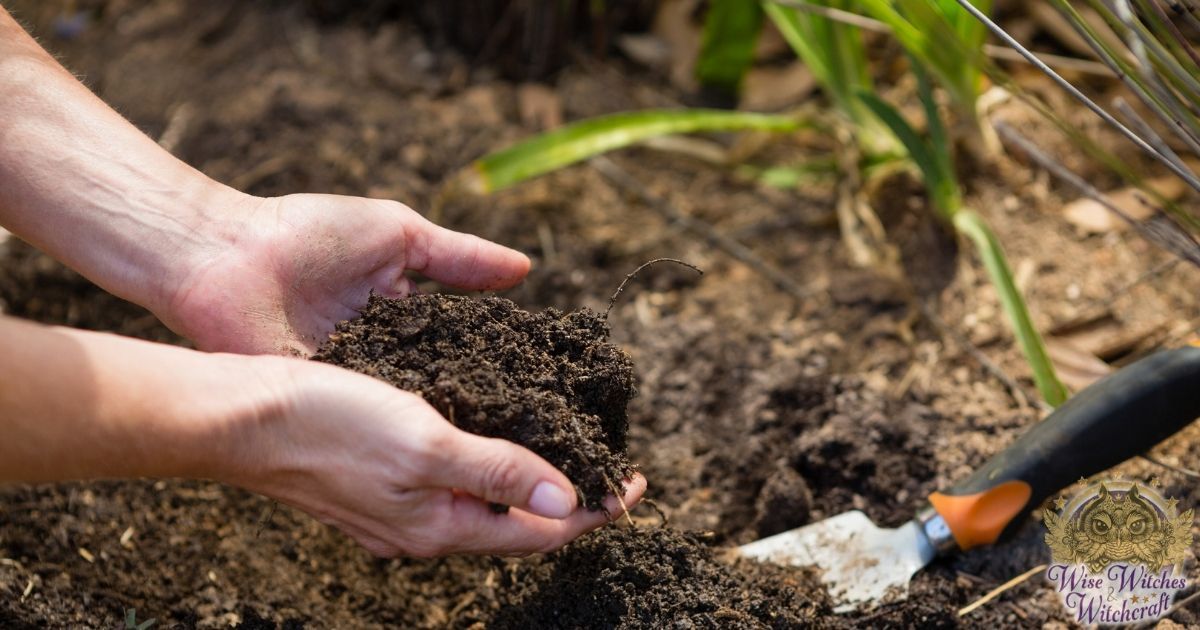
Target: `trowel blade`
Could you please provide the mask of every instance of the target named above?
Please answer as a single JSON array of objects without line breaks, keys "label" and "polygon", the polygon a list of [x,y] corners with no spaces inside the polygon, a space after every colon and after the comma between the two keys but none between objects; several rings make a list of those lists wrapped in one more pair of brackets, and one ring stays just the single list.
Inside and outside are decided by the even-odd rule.
[{"label": "trowel blade", "polygon": [[826,584],[835,603],[835,612],[847,612],[859,609],[870,609],[880,604],[906,599],[910,577],[934,558],[935,550],[918,523],[914,520],[896,529],[878,528],[862,511],[850,511],[801,528],[791,530],[741,546],[739,550],[743,555],[760,560],[796,566],[817,566],[821,571],[821,581]]}]

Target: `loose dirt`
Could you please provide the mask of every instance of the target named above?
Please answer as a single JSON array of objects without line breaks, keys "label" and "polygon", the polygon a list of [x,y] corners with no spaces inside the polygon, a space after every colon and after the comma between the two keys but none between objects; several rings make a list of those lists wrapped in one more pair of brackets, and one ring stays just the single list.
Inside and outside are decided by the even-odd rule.
[{"label": "loose dirt", "polygon": [[360,318],[341,323],[313,358],[379,378],[404,390],[418,393],[457,426],[472,433],[516,442],[534,451],[562,471],[576,486],[585,506],[600,510],[604,498],[634,472],[627,455],[628,416],[625,408],[636,393],[632,361],[624,351],[607,341],[609,333],[605,319],[587,309],[566,313],[553,309],[531,314],[503,297],[475,299],[461,296],[419,295],[396,300],[373,295]]}]

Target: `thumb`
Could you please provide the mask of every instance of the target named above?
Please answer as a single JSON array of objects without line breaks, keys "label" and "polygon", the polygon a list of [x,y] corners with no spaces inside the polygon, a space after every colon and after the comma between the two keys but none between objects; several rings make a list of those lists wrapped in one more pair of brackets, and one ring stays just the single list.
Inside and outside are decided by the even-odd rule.
[{"label": "thumb", "polygon": [[414,213],[405,227],[408,246],[407,267],[439,282],[458,288],[476,290],[495,290],[511,287],[523,280],[530,268],[530,260],[522,253],[476,236],[453,231],[439,226]]},{"label": "thumb", "polygon": [[566,476],[532,451],[506,440],[479,436],[454,428],[452,437],[443,442],[439,479],[444,484],[490,502],[511,506],[548,518],[561,519],[571,515],[577,507],[577,498],[574,488]]}]

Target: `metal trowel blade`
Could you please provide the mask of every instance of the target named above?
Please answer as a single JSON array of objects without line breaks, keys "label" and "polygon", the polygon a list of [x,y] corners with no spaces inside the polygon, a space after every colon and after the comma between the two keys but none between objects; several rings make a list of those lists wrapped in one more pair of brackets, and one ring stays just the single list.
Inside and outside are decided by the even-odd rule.
[{"label": "metal trowel blade", "polygon": [[739,550],[742,555],[759,560],[795,566],[815,566],[821,570],[821,581],[826,585],[835,604],[835,612],[848,612],[860,609],[870,609],[880,604],[906,599],[911,576],[934,558],[935,551],[919,524],[914,520],[896,529],[878,528],[862,511],[850,511],[801,528],[791,530],[741,546]]}]

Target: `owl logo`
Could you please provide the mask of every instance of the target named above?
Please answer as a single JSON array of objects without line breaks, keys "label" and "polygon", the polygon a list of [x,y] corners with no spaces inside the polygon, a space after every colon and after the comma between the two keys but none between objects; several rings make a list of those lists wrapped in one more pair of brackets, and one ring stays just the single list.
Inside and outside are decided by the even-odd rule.
[{"label": "owl logo", "polygon": [[1044,519],[1048,532],[1045,538],[1055,562],[1086,565],[1092,573],[1097,574],[1112,563],[1141,565],[1151,572],[1182,561],[1192,543],[1193,509],[1176,515],[1175,500],[1165,501],[1153,490],[1132,482],[1110,482],[1090,486],[1065,503],[1060,501],[1061,512],[1045,511]]}]

